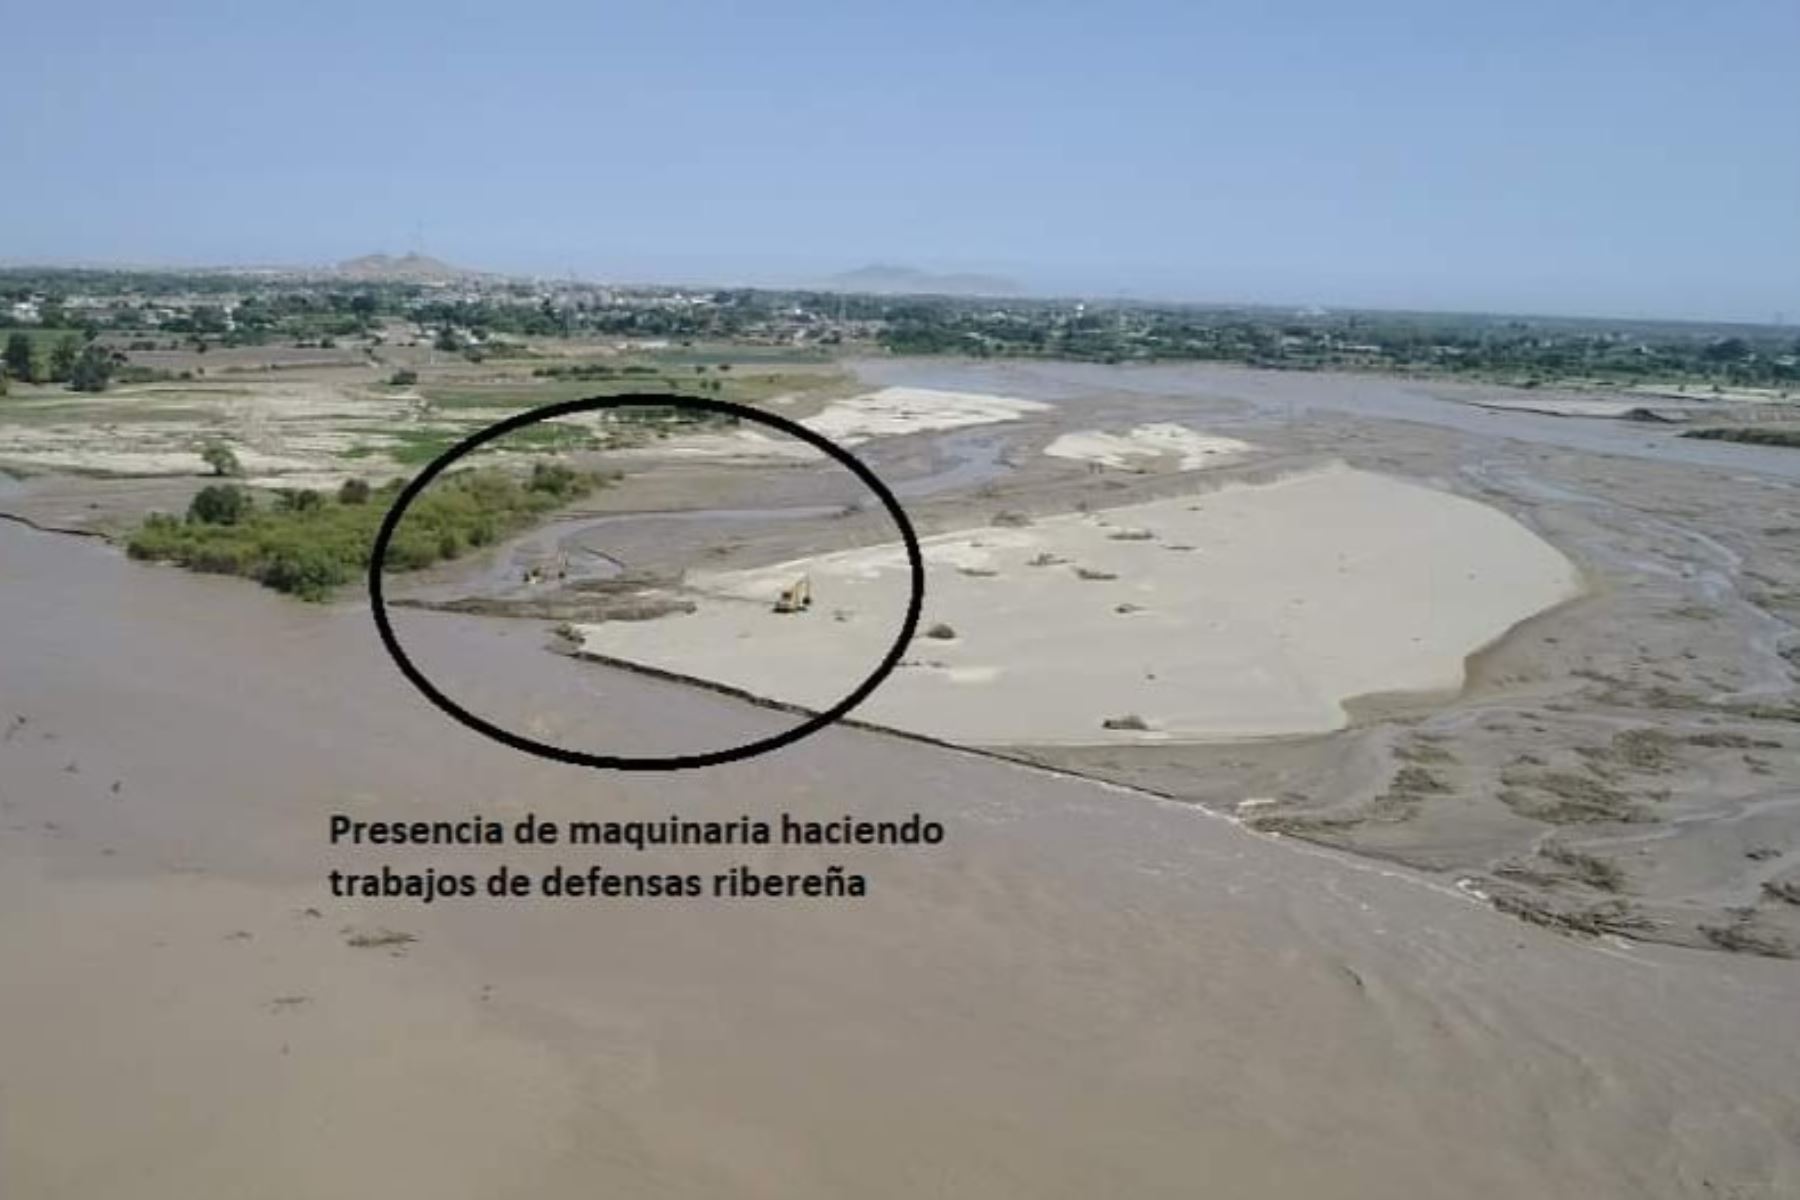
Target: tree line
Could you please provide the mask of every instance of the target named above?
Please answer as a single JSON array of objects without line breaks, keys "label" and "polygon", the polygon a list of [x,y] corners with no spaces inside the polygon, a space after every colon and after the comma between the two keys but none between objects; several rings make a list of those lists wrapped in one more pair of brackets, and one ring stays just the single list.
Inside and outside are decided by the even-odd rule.
[{"label": "tree line", "polygon": [[13,332],[7,339],[3,355],[3,368],[0,372],[0,389],[8,379],[31,383],[63,383],[76,391],[99,392],[105,390],[119,364],[118,356],[96,343],[71,333],[53,342],[47,355],[39,356],[33,337],[21,332]]}]

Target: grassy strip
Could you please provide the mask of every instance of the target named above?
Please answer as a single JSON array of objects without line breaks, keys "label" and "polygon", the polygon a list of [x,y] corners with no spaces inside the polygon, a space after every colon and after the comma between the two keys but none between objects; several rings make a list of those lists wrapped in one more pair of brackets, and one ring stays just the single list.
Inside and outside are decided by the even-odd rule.
[{"label": "grassy strip", "polygon": [[526,408],[595,396],[623,394],[633,392],[683,392],[698,394],[690,387],[684,388],[681,383],[658,376],[634,376],[606,379],[559,379],[499,380],[492,382],[445,385],[425,385],[419,391],[433,409],[452,410],[463,408]]},{"label": "grassy strip", "polygon": [[46,328],[40,325],[0,327],[0,344],[4,344],[13,334],[22,334],[32,341],[34,354],[48,355],[57,343],[72,336],[85,345],[81,329],[76,326],[67,326]]},{"label": "grassy strip", "polygon": [[1800,448],[1800,429],[1737,427],[1712,427],[1688,431],[1683,436],[1689,438]]},{"label": "grassy strip", "polygon": [[[172,562],[196,571],[253,578],[271,588],[309,600],[327,600],[335,588],[360,577],[367,569],[376,532],[402,485],[398,480],[374,490],[353,480],[333,497],[310,491],[281,492],[269,508],[259,507],[248,489],[228,484],[209,487],[196,496],[185,519],[152,513],[128,540],[128,554],[139,560]],[[524,480],[498,468],[478,468],[447,475],[414,500],[390,543],[385,567],[392,570],[417,570],[493,543],[528,525],[542,515],[591,492],[600,482],[595,476],[539,463]]]},{"label": "grassy strip", "polygon": [[[385,456],[402,465],[422,465],[433,461],[475,431],[479,426],[469,425],[400,428],[387,435],[392,440],[384,444],[360,443],[343,452],[346,458]],[[609,448],[613,440],[596,435],[592,430],[546,422],[525,427],[507,434],[505,449],[557,453],[570,451]]]}]

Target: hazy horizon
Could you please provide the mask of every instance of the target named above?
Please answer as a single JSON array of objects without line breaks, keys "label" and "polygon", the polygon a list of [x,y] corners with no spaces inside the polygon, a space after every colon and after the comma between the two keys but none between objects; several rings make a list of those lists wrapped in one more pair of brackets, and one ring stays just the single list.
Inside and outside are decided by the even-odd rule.
[{"label": "hazy horizon", "polygon": [[[689,273],[636,273],[550,272],[506,269],[410,246],[401,248],[379,247],[340,260],[312,262],[257,260],[238,262],[182,262],[144,258],[108,260],[54,259],[0,259],[0,269],[159,271],[182,272],[328,271],[346,262],[371,255],[385,255],[397,259],[416,253],[473,274],[541,281],[571,280],[585,286],[704,288],[736,288],[857,293],[856,289],[836,285],[832,277],[868,267],[918,269],[931,276],[1002,275],[996,271],[954,267],[918,268],[916,264],[872,261],[814,276],[734,276],[697,270]],[[1150,289],[1035,286],[1008,274],[1004,278],[1019,285],[1013,292],[992,295],[995,300],[1053,300],[1188,305],[1202,308],[1384,313],[1581,320],[1663,322],[1671,324],[1768,326],[1800,329],[1800,318],[1784,311],[1761,318],[1690,316],[1598,310],[1338,303],[1305,296],[1259,298],[1225,295],[1174,295]],[[890,289],[875,293],[898,296],[943,294]],[[966,292],[962,298],[981,298],[988,293]]]},{"label": "hazy horizon", "polygon": [[[1800,318],[1800,83],[1784,59],[1800,38],[1800,7],[1768,0],[1728,0],[1703,12],[1669,2],[1571,7],[1535,0],[1485,13],[1393,0],[1353,10],[1308,1],[1273,11],[1219,4],[1087,8],[923,5],[862,14],[813,3],[661,9],[517,4],[501,27],[426,5],[318,6],[297,26],[269,14],[189,2],[146,12],[108,0],[86,25],[79,71],[60,55],[15,58],[15,94],[34,98],[0,133],[0,155],[32,167],[0,200],[0,261],[164,266],[323,265],[374,252],[421,251],[459,266],[512,274],[727,285],[804,285],[873,263],[1012,278],[1025,293],[1173,301],[1757,322]],[[14,16],[14,45],[52,45],[61,27],[47,9]]]}]

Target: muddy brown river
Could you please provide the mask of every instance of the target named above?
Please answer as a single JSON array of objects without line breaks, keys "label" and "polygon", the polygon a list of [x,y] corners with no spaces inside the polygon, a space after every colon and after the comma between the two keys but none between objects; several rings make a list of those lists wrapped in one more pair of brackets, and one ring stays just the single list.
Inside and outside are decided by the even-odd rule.
[{"label": "muddy brown river", "polygon": [[[908,1197],[1780,1197],[1800,1193],[1800,978],[1791,962],[1560,936],[1500,915],[1432,877],[1245,830],[1227,819],[1118,788],[855,730],[835,729],[756,761],[674,776],[614,776],[528,759],[455,726],[415,695],[383,655],[361,605],[301,606],[242,583],[138,566],[99,542],[0,528],[0,996],[0,1192],[9,1197],[383,1196]],[[332,812],[368,819],[759,815],[930,817],[948,830],[937,848],[833,851],[507,851],[527,867],[566,861],[635,870],[848,865],[871,884],[860,901],[345,901],[323,888],[332,866],[487,869],[493,848],[353,850],[326,844]],[[789,719],[712,695],[490,645],[444,616],[423,633],[484,678],[484,701],[522,721],[566,719],[568,702],[621,745],[743,736]]]}]

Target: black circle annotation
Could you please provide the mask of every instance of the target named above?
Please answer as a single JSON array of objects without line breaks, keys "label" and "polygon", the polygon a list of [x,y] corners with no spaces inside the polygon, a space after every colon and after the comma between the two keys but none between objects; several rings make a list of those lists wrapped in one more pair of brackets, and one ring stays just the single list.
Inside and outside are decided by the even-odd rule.
[{"label": "black circle annotation", "polygon": [[[791,419],[748,406],[720,400],[665,393],[634,393],[565,401],[527,410],[471,434],[428,465],[402,489],[380,526],[371,552],[368,587],[373,618],[383,645],[407,680],[438,708],[468,728],[519,751],[558,762],[601,769],[648,772],[694,769],[742,760],[792,744],[835,723],[861,704],[895,670],[916,632],[921,617],[925,588],[924,560],[917,534],[894,493],[866,464],[842,446]],[[876,668],[854,689],[830,707],[785,730],[755,741],[701,753],[659,756],[597,754],[557,746],[526,737],[473,714],[443,693],[413,662],[399,642],[390,621],[383,586],[384,564],[389,545],[410,504],[446,469],[481,446],[523,428],[555,418],[634,405],[672,407],[723,415],[767,426],[809,444],[845,467],[880,500],[903,540],[910,573],[910,599],[898,634]]]}]

